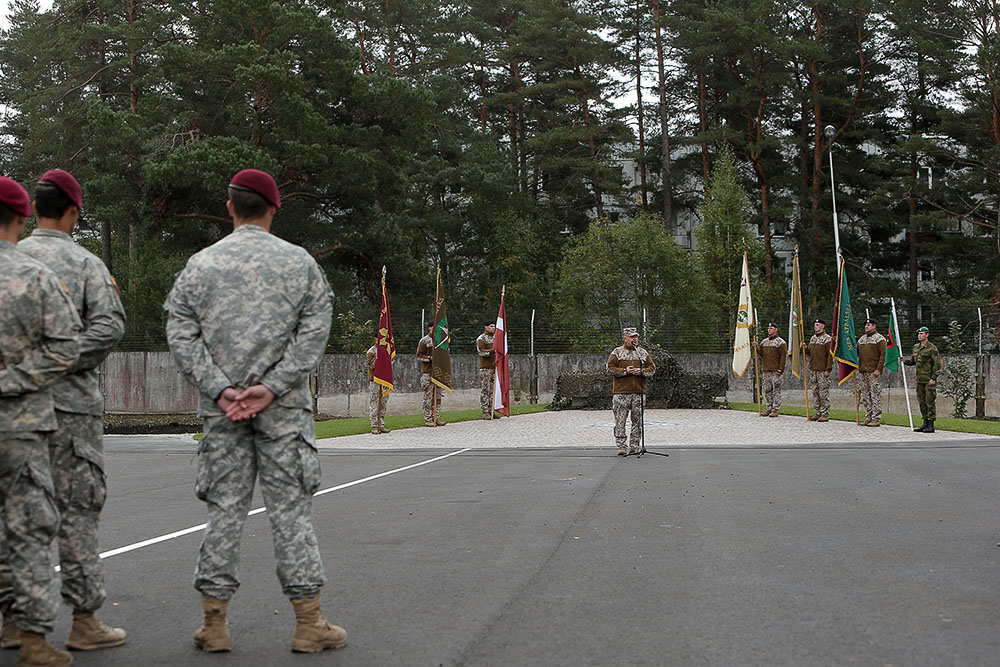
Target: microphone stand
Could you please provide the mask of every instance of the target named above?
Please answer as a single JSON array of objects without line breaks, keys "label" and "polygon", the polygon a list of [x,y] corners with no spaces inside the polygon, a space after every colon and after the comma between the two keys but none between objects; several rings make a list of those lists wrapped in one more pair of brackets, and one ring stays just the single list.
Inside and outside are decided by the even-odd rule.
[{"label": "microphone stand", "polygon": [[[644,430],[644,413],[646,389],[647,383],[645,377],[641,375],[643,362],[640,354],[640,373],[642,390],[640,393],[640,448],[637,455],[637,459],[648,453],[660,456],[669,457],[669,454],[652,451],[645,449]],[[637,348],[639,347],[637,342]]]}]

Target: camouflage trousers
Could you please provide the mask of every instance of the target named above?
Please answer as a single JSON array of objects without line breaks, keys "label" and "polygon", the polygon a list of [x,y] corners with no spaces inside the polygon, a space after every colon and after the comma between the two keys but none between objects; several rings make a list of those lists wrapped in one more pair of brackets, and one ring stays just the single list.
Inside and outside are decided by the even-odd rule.
[{"label": "camouflage trousers", "polygon": [[383,386],[371,380],[369,391],[369,416],[371,429],[374,430],[384,426],[384,419],[389,396],[381,396]]},{"label": "camouflage trousers", "polygon": [[824,371],[808,370],[808,379],[813,401],[813,408],[816,416],[828,416],[830,407],[830,388],[831,382],[830,377],[826,375]]},{"label": "camouflage trousers", "polygon": [[782,376],[775,371],[763,371],[761,380],[762,384],[762,393],[765,405],[765,412],[773,411],[777,412],[781,406],[781,388]]},{"label": "camouflage trousers", "polygon": [[98,534],[99,518],[106,499],[106,478],[104,468],[103,437],[103,419],[99,416],[56,411],[59,428],[49,439],[49,447],[52,475],[58,505],[62,519],[58,537],[63,600],[77,610],[91,612],[100,608],[106,599],[103,565],[99,556]]},{"label": "camouflage trousers", "polygon": [[865,420],[880,420],[882,415],[881,398],[881,375],[877,376],[872,372],[859,372],[857,373],[860,402],[865,412]]},{"label": "camouflage trousers", "polygon": [[205,438],[199,447],[196,496],[207,503],[208,519],[194,579],[195,588],[204,595],[225,600],[230,599],[239,586],[238,571],[240,541],[250,505],[255,481],[258,477],[271,528],[277,575],[284,594],[291,599],[316,596],[326,580],[311,515],[313,494],[320,484],[320,467],[315,444],[315,432],[311,413],[307,410],[284,408],[273,405],[251,420],[235,423],[224,417],[205,417]]},{"label": "camouflage trousers", "polygon": [[434,391],[435,387],[432,381],[429,373],[421,374],[420,385],[423,391],[423,398],[422,405],[425,419],[425,423],[430,424],[434,422],[435,402],[435,394],[436,392],[436,405],[438,417],[440,421],[440,411],[441,393],[443,390]]},{"label": "camouflage trousers", "polygon": [[60,520],[50,469],[48,446],[45,434],[34,432],[0,433],[0,499],[3,515],[3,558],[0,564],[0,607],[4,613],[11,613],[20,630],[45,634],[52,631],[59,607],[59,582],[51,560],[51,544],[58,531]]},{"label": "camouflage trousers", "polygon": [[926,381],[922,382],[917,382],[916,391],[920,410],[922,418],[926,420],[932,420],[936,419],[936,391],[937,385],[932,386]]},{"label": "camouflage trousers", "polygon": [[479,376],[481,388],[480,400],[481,408],[483,415],[492,415],[493,409],[494,387],[494,381],[495,369],[491,368],[479,368]]},{"label": "camouflage trousers", "polygon": [[628,436],[628,441],[631,447],[638,447],[641,435],[642,419],[642,402],[645,396],[639,392],[629,394],[612,394],[612,409],[615,421],[614,434],[616,446],[620,447],[626,445],[626,432],[625,427],[627,418],[631,418],[631,426]]}]

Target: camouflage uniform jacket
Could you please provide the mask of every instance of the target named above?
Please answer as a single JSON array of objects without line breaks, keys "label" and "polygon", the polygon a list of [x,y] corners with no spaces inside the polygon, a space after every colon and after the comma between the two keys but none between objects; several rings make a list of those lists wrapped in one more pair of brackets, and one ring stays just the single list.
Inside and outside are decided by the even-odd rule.
[{"label": "camouflage uniform jacket", "polygon": [[374,371],[377,358],[377,347],[373,345],[366,351],[366,361],[367,377],[369,382],[374,382]]},{"label": "camouflage uniform jacket", "polygon": [[931,380],[936,381],[943,364],[938,350],[934,344],[928,341],[923,347],[918,343],[914,345],[911,356],[907,357],[904,363],[907,365],[916,365],[916,378],[918,383],[925,383]]},{"label": "camouflage uniform jacket", "polygon": [[419,340],[416,355],[420,363],[420,370],[422,374],[431,374],[432,359],[434,344],[433,339],[431,335],[426,335]]},{"label": "camouflage uniform jacket", "polygon": [[[613,350],[609,356],[606,366],[606,373],[613,377],[612,394],[629,394],[646,393],[646,380],[654,375],[656,369],[652,357],[647,350],[640,347],[630,350],[623,345]],[[630,366],[637,366],[641,368],[641,375],[629,375],[626,370]]]},{"label": "camouflage uniform jacket", "polygon": [[861,372],[873,372],[878,371],[881,373],[884,369],[887,342],[886,338],[876,331],[874,334],[865,334],[857,339],[858,361],[858,370]]},{"label": "camouflage uniform jacket", "polygon": [[216,416],[223,414],[216,401],[221,392],[229,387],[243,388],[261,383],[276,395],[275,404],[287,408],[312,409],[308,375],[317,366],[327,344],[332,315],[331,290],[321,269],[306,250],[280,239],[258,225],[247,224],[236,227],[232,234],[192,256],[176,279],[163,308],[168,312],[167,341],[182,374],[199,389],[199,415]]},{"label": "camouflage uniform jacket", "polygon": [[70,296],[83,324],[83,330],[80,335],[80,357],[72,373],[60,378],[51,388],[56,409],[66,412],[90,415],[103,415],[104,400],[100,389],[97,369],[124,334],[125,313],[112,278],[103,262],[93,254],[75,243],[70,235],[60,231],[48,229],[35,229],[32,234],[17,245],[18,249],[46,265],[68,287]]},{"label": "camouflage uniform jacket", "polygon": [[73,367],[78,360],[80,321],[66,291],[52,272],[39,262],[20,252],[9,241],[0,241],[0,432],[53,431],[58,428],[53,401],[48,387]]},{"label": "camouflage uniform jacket", "polygon": [[787,350],[787,343],[779,336],[772,337],[768,336],[760,342],[760,352],[761,370],[767,372],[783,372],[786,364]]},{"label": "camouflage uniform jacket", "polygon": [[825,372],[832,371],[833,359],[832,351],[830,348],[831,336],[825,332],[821,335],[814,334],[811,338],[806,348],[806,353],[809,358],[809,370]]}]

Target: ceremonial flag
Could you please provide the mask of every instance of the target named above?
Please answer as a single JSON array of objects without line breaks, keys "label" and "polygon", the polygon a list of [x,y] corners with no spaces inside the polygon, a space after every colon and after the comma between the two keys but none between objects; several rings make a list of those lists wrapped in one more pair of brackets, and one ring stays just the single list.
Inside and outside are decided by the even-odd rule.
[{"label": "ceremonial flag", "polygon": [[754,326],[754,311],[752,303],[749,278],[749,272],[747,255],[745,250],[743,260],[742,273],[734,343],[733,347],[734,351],[732,365],[732,370],[738,377],[742,377],[751,359],[750,327]]},{"label": "ceremonial flag", "polygon": [[834,359],[838,361],[838,385],[842,384],[856,372],[858,365],[858,356],[853,316],[846,277],[846,264],[841,256],[840,263],[840,277],[835,305],[833,338],[831,342]]},{"label": "ceremonial flag", "polygon": [[495,352],[496,368],[494,379],[494,389],[493,410],[506,416],[510,416],[509,381],[509,368],[505,310],[505,285],[502,289],[501,302],[496,322],[496,330],[494,336],[493,348]]},{"label": "ceremonial flag", "polygon": [[790,358],[791,371],[795,377],[801,379],[805,377],[803,346],[804,340],[802,296],[801,288],[798,249],[796,248],[793,263],[791,298],[789,317],[789,325],[788,354]]},{"label": "ceremonial flag", "polygon": [[437,270],[436,292],[433,317],[434,326],[432,336],[434,345],[432,355],[431,379],[434,384],[452,392],[452,378],[450,358],[450,334],[446,312],[444,291],[441,282],[441,272],[439,266]]},{"label": "ceremonial flag", "polygon": [[884,366],[892,372],[899,372],[899,360],[901,355],[897,339],[897,321],[895,309],[893,300],[890,315],[890,321],[887,333],[887,340],[885,361]]},{"label": "ceremonial flag", "polygon": [[382,301],[376,346],[376,357],[374,369],[374,382],[382,386],[381,395],[386,396],[394,391],[392,361],[396,354],[386,287],[386,269],[383,265],[382,282]]}]

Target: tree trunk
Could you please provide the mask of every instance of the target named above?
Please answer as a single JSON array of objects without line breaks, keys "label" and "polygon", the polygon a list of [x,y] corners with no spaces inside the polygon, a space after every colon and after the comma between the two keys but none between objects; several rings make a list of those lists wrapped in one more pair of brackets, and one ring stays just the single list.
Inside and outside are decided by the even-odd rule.
[{"label": "tree trunk", "polygon": [[669,139],[669,121],[666,96],[665,74],[663,44],[661,25],[661,11],[660,0],[652,0],[654,9],[655,35],[656,41],[660,124],[662,143],[662,159],[661,176],[663,192],[663,213],[665,230],[669,236],[674,234],[672,215],[672,191],[670,175],[671,161]]},{"label": "tree trunk", "polygon": [[[640,172],[640,190],[642,211],[648,214],[648,197],[644,119],[642,77],[641,34],[637,27],[635,39],[635,58],[637,105],[638,139],[638,164]],[[637,0],[637,9],[641,10],[641,4],[643,0]]]}]

